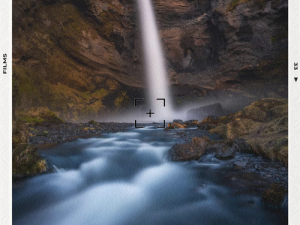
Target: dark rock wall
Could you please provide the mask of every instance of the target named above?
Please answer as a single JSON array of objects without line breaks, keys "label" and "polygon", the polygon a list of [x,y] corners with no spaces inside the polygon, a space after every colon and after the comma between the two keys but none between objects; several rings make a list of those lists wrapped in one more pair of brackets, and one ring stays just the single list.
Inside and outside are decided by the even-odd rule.
[{"label": "dark rock wall", "polygon": [[[92,118],[100,114],[114,113],[131,104],[134,97],[143,95],[144,84],[143,65],[139,27],[135,3],[133,0],[42,0],[13,0],[13,66],[14,110],[25,111],[33,107],[45,106],[67,120],[76,120]],[[153,0],[163,45],[169,76],[174,89],[174,99],[180,99],[179,93],[187,99],[197,91],[196,99],[205,97],[207,93],[222,90],[240,95],[255,97],[287,97],[287,0],[258,1],[206,0]],[[184,94],[179,90],[184,87]]]}]

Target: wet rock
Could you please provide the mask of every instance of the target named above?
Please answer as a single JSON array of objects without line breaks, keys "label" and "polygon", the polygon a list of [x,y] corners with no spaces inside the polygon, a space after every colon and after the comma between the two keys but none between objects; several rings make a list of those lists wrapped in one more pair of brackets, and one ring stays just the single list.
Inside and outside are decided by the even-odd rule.
[{"label": "wet rock", "polygon": [[12,161],[13,175],[16,176],[24,176],[36,174],[41,173],[46,171],[46,166],[47,168],[46,161],[37,153],[37,149],[35,146],[28,144],[20,144],[15,148],[13,149],[12,156]]},{"label": "wet rock", "polygon": [[182,161],[197,160],[206,152],[206,148],[209,141],[209,138],[205,137],[194,137],[191,142],[182,144],[177,144],[173,145],[171,149],[168,151],[169,159],[173,161]]},{"label": "wet rock", "polygon": [[215,157],[221,160],[225,160],[234,158],[236,154],[236,149],[232,147],[226,146],[223,147],[218,149],[215,155]]},{"label": "wet rock", "polygon": [[40,136],[44,136],[44,137],[48,136],[48,132],[46,131],[40,131],[35,135]]},{"label": "wet rock", "polygon": [[246,167],[247,163],[247,161],[236,161],[235,163],[234,161],[234,166],[239,169],[242,169]]},{"label": "wet rock", "polygon": [[284,199],[287,193],[287,190],[282,185],[278,183],[273,183],[270,188],[266,189],[263,194],[262,197],[263,202],[265,203],[267,207],[274,208],[278,208],[282,206]]},{"label": "wet rock", "polygon": [[201,123],[205,123],[217,125],[219,121],[218,122],[218,117],[216,116],[209,116],[207,117],[201,121]]},{"label": "wet rock", "polygon": [[185,121],[184,124],[185,124],[187,128],[192,127],[198,126],[199,124],[198,120],[187,120],[189,121]]},{"label": "wet rock", "polygon": [[199,124],[197,127],[199,128],[197,129],[204,130],[209,130],[215,128],[216,126],[212,124],[204,123]]},{"label": "wet rock", "polygon": [[239,152],[244,153],[253,153],[252,147],[242,138],[237,137],[237,138],[234,139],[233,144],[234,148]]},{"label": "wet rock", "polygon": [[185,124],[173,123],[169,123],[167,127],[167,129],[173,129],[182,128],[186,128],[186,125]]},{"label": "wet rock", "polygon": [[216,127],[218,123],[218,117],[216,116],[209,116],[207,117],[201,121],[199,125],[198,124],[198,129],[207,130],[208,130],[212,129]]}]

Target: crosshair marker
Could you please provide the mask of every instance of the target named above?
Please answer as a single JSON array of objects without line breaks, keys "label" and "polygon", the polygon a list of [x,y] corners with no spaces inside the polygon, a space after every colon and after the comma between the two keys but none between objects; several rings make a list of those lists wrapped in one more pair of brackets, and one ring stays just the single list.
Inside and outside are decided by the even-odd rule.
[{"label": "crosshair marker", "polygon": [[165,128],[165,119],[164,121],[164,125],[161,127],[156,127],[159,128]]},{"label": "crosshair marker", "polygon": [[137,121],[135,119],[135,128],[144,128],[140,126],[137,126]]},{"label": "crosshair marker", "polygon": [[157,100],[163,100],[164,102],[164,108],[165,106],[165,99],[163,98],[157,98]]},{"label": "crosshair marker", "polygon": [[152,113],[150,108],[149,113],[145,113],[150,115],[148,116],[151,117],[151,114],[155,114],[153,112]]}]

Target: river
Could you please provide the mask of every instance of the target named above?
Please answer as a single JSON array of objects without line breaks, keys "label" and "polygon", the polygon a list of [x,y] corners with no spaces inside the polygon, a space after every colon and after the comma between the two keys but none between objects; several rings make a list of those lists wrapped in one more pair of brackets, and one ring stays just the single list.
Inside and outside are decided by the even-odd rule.
[{"label": "river", "polygon": [[170,224],[174,225],[203,224],[233,225],[248,224],[287,224],[287,214],[282,210],[271,210],[263,206],[259,193],[244,191],[237,193],[235,189],[223,182],[220,176],[226,169],[223,164],[215,161],[213,155],[205,155],[202,160],[187,162],[169,162],[166,158],[166,152],[177,140],[171,132],[164,132],[160,129],[149,126],[142,129],[132,129],[126,132],[110,133],[98,138],[81,139],[55,146],[49,149],[40,151],[43,156],[56,168],[56,172],[45,174],[30,178],[13,185],[13,224],[18,225],[40,224],[45,225],[109,225],[139,225]]}]

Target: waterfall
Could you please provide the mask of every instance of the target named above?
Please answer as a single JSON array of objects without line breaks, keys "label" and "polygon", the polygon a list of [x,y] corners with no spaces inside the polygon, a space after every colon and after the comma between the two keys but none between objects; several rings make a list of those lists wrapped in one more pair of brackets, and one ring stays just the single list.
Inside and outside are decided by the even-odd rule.
[{"label": "waterfall", "polygon": [[[142,37],[145,64],[147,76],[147,84],[148,92],[147,99],[150,104],[150,108],[154,115],[152,115],[154,121],[163,120],[170,120],[173,115],[171,93],[170,95],[169,84],[167,74],[165,66],[162,48],[158,31],[155,18],[154,11],[150,0],[137,0]],[[165,108],[163,100],[156,100],[158,99],[165,99]]]}]

